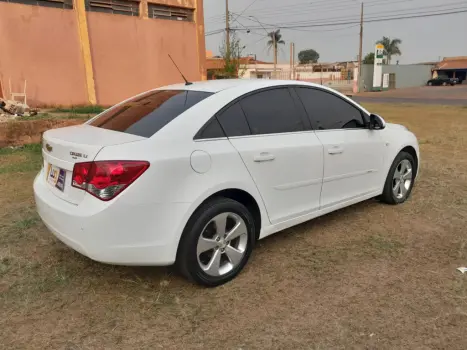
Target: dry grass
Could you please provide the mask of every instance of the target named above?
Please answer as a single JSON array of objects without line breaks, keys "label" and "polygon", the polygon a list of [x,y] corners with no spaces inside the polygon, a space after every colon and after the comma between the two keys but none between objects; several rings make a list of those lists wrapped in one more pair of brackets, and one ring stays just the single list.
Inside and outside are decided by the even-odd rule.
[{"label": "dry grass", "polygon": [[41,161],[33,161],[33,171],[28,161],[40,157],[34,149],[0,152],[0,311],[0,348],[11,349],[192,349],[467,349],[467,339],[464,334],[467,323],[467,275],[460,274],[454,268],[467,265],[466,241],[467,205],[467,108],[367,105],[390,121],[404,123],[420,137],[423,163],[420,177],[410,201],[401,206],[387,206],[374,201],[368,201],[298,226],[259,242],[247,268],[235,281],[216,289],[204,289],[190,284],[176,275],[171,268],[133,268],[108,266],[93,262],[69,249],[49,235],[35,213],[30,185]]}]

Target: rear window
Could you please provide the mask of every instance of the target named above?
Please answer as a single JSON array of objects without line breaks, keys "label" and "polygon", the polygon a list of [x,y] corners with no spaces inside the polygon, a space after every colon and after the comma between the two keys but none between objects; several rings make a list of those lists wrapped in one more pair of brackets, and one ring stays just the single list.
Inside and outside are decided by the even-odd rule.
[{"label": "rear window", "polygon": [[89,125],[102,128],[126,133],[144,137],[150,137],[181,114],[204,99],[212,95],[212,93],[195,91],[167,90],[159,90],[146,93],[132,99],[117,107],[105,112],[97,118],[91,121]]}]

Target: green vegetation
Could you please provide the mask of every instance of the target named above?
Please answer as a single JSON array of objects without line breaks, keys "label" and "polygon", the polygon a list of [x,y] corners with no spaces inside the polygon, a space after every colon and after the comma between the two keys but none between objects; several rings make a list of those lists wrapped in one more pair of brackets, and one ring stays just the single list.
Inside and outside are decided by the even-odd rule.
[{"label": "green vegetation", "polygon": [[63,107],[56,108],[51,110],[52,113],[61,113],[82,114],[97,114],[103,112],[106,108],[103,107],[98,105],[90,105],[88,106],[74,106],[67,108],[61,108]]},{"label": "green vegetation", "polygon": [[18,120],[24,121],[43,120],[50,119],[57,120],[76,119],[80,119],[87,120],[93,117],[95,115],[93,114],[80,114],[76,113],[70,114],[56,114],[45,112],[47,113],[39,113],[36,115],[28,116],[24,116],[17,119]]}]

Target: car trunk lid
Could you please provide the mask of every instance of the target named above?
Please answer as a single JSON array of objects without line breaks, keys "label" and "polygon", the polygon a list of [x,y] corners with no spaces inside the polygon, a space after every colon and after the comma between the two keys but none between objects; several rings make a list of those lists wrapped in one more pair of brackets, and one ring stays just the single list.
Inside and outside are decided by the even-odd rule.
[{"label": "car trunk lid", "polygon": [[80,162],[92,162],[103,147],[145,140],[146,138],[138,136],[95,127],[84,124],[82,125],[50,130],[44,133],[43,138],[43,148],[42,152],[44,160],[44,174],[47,185],[53,194],[62,199],[73,204],[78,204],[84,199],[85,191],[72,187],[71,183],[74,164]]}]

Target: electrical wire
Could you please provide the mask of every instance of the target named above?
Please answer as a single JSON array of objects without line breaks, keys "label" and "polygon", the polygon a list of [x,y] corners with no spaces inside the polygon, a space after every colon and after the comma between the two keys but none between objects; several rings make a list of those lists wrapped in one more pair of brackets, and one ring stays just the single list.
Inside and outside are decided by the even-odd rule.
[{"label": "electrical wire", "polygon": [[[391,21],[408,19],[421,18],[433,17],[449,15],[463,13],[467,12],[467,8],[457,8],[452,11],[439,13],[439,12],[427,14],[412,14],[411,16],[393,17],[382,17],[378,18],[364,19],[364,23],[379,22]],[[293,29],[298,28],[321,27],[334,26],[352,24],[357,24],[361,21],[357,21],[352,21],[343,22],[325,23],[316,23],[297,25],[292,25],[288,26],[284,25],[274,25],[268,29]],[[259,27],[252,27],[249,29],[259,29]],[[231,28],[237,30],[241,30],[241,28]]]}]

